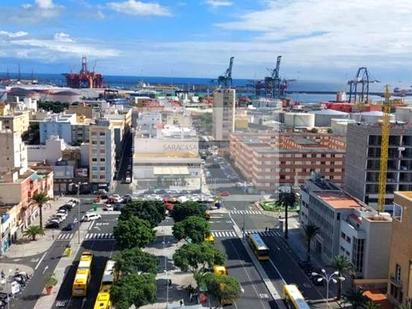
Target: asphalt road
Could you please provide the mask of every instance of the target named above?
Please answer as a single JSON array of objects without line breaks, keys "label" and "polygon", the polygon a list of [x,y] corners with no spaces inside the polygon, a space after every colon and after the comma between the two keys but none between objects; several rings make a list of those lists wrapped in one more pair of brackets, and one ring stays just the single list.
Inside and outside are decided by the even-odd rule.
[{"label": "asphalt road", "polygon": [[[66,275],[58,293],[55,303],[52,308],[60,308],[64,305],[64,308],[83,309],[93,308],[99,289],[103,273],[107,260],[111,258],[116,249],[116,244],[114,239],[110,238],[101,238],[102,236],[106,237],[112,233],[114,225],[116,224],[117,215],[108,215],[102,214],[102,220],[95,221],[86,235],[86,239],[82,242],[81,247],[73,263],[66,271]],[[85,251],[92,251],[94,255],[93,260],[91,281],[88,286],[88,293],[86,298],[73,298],[71,295],[72,286],[81,253]]]}]

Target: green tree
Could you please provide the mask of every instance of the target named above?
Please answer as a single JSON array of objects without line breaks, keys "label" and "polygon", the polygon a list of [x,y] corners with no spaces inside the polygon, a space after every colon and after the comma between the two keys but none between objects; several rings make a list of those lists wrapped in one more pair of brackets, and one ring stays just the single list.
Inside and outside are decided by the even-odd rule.
[{"label": "green tree", "polygon": [[115,267],[115,271],[120,277],[124,275],[129,275],[129,274],[142,272],[143,273],[151,273],[155,274],[157,271],[159,262],[156,256],[149,253],[143,251],[139,248],[133,248],[120,251],[113,259],[116,262]]},{"label": "green tree", "polygon": [[218,276],[212,273],[207,273],[202,277],[201,281],[203,281],[207,288],[209,294],[213,295],[218,301],[222,305],[226,304],[230,304],[236,301],[239,297],[241,293],[241,288],[239,283],[234,277],[228,276]]},{"label": "green tree", "polygon": [[30,238],[31,238],[31,240],[35,241],[37,236],[40,235],[44,235],[45,233],[41,226],[30,226],[23,232],[23,236]]},{"label": "green tree", "polygon": [[204,218],[206,213],[206,206],[196,202],[185,202],[183,203],[178,203],[175,205],[171,214],[175,221],[176,222],[181,221],[191,216],[196,216]]},{"label": "green tree", "polygon": [[351,304],[353,309],[361,308],[367,303],[368,299],[364,296],[362,292],[357,290],[351,290],[344,294],[344,299],[346,303],[350,303]]},{"label": "green tree", "polygon": [[39,209],[39,213],[40,227],[43,228],[43,216],[42,209],[45,204],[49,201],[49,198],[47,194],[42,192],[38,193],[36,193],[32,198],[32,200],[36,203],[37,203]]},{"label": "green tree", "polygon": [[119,280],[115,281],[111,289],[111,296],[113,303],[117,309],[129,309],[133,305],[138,308],[147,304],[154,303],[156,300],[156,295],[157,291],[155,277],[153,274],[140,274],[134,273],[124,277]]},{"label": "green tree", "polygon": [[130,216],[127,220],[119,220],[117,226],[114,227],[113,232],[115,238],[120,249],[120,250],[129,249],[136,247],[141,248],[154,241],[155,237],[155,231],[151,227],[149,222],[145,220],[140,219],[134,216]]},{"label": "green tree", "polygon": [[210,226],[208,222],[204,219],[200,217],[194,216],[190,216],[182,221],[175,223],[173,227],[173,236],[178,240],[190,238],[194,243],[200,243],[204,241],[206,236],[210,235]]},{"label": "green tree", "polygon": [[[352,274],[353,268],[353,266],[351,262],[347,257],[342,255],[337,255],[339,256],[335,256],[332,262],[332,266],[337,272],[338,270],[338,276],[341,277],[346,277]],[[339,281],[337,285],[337,300],[341,300],[342,290],[342,280],[337,280]]]},{"label": "green tree", "polygon": [[280,204],[284,207],[285,213],[285,225],[284,236],[287,240],[288,236],[288,208],[290,207],[294,207],[296,202],[296,196],[294,192],[281,192],[279,195],[279,200]]},{"label": "green tree", "polygon": [[147,220],[151,225],[153,227],[157,226],[159,223],[165,219],[165,209],[164,204],[160,201],[150,200],[152,201],[137,201],[129,203],[121,210],[121,215],[119,216],[119,220],[124,220],[128,218],[133,215],[141,219]]},{"label": "green tree", "polygon": [[395,308],[398,309],[411,309],[411,306],[407,304],[402,304],[400,305],[399,305]]},{"label": "green tree", "polygon": [[224,265],[226,259],[225,255],[213,246],[205,242],[200,243],[183,244],[183,246],[176,250],[173,256],[174,265],[178,267],[184,272],[191,271],[194,275],[196,280],[198,278],[197,276],[208,268],[210,269],[215,265]]},{"label": "green tree", "polygon": [[314,237],[318,234],[319,230],[319,226],[318,228],[317,226],[312,224],[307,224],[309,225],[304,226],[305,238],[307,242],[307,261],[310,261],[310,257],[311,243]]}]

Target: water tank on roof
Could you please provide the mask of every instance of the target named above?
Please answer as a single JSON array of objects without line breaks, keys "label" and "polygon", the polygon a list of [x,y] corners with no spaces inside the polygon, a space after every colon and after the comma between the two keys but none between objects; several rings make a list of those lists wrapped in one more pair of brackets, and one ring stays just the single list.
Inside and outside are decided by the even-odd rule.
[{"label": "water tank on roof", "polygon": [[350,118],[348,113],[330,109],[325,109],[321,110],[312,112],[314,114],[315,120],[315,126],[320,127],[330,127],[331,125],[331,120],[334,119],[346,119]]},{"label": "water tank on roof", "polygon": [[287,127],[294,128],[303,128],[314,127],[315,125],[315,118],[314,114],[309,113],[289,112],[284,114],[284,122]]}]

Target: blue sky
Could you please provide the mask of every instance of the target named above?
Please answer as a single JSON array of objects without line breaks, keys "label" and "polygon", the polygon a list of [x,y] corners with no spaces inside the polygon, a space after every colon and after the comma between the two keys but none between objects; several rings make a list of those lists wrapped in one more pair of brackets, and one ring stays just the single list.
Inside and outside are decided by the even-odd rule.
[{"label": "blue sky", "polygon": [[28,72],[60,73],[79,69],[81,55],[88,56],[90,65],[105,74],[117,75],[171,76],[194,77],[214,77],[224,72],[230,56],[236,57],[233,72],[235,78],[262,78],[275,63],[277,55],[283,55],[281,70],[283,77],[298,79],[342,81],[352,78],[358,66],[367,66],[375,80],[410,83],[412,74],[412,2],[408,0],[366,0],[207,0],[64,0],[1,0],[0,5],[0,71],[15,71],[19,62],[23,71]]}]

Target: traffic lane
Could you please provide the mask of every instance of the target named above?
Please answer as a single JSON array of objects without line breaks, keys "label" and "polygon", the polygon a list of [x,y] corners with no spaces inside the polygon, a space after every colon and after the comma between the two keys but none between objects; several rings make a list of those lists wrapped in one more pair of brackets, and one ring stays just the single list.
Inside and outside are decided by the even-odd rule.
[{"label": "traffic lane", "polygon": [[228,215],[229,214],[211,214],[211,218],[208,221],[211,227],[211,230],[232,230],[233,226],[233,224]]},{"label": "traffic lane", "polygon": [[290,248],[285,245],[282,240],[278,239],[278,236],[275,237],[271,236],[262,236],[263,240],[270,249],[270,259],[273,264],[278,270],[281,274],[284,280],[289,284],[296,284],[306,299],[313,300],[318,300],[323,299],[324,292],[322,287],[318,288],[314,287],[312,283],[305,273],[301,268],[293,255],[289,252]]},{"label": "traffic lane", "polygon": [[237,238],[233,238],[229,239],[222,239],[217,242],[216,246],[226,254],[227,258],[227,266],[229,274],[237,279],[241,285],[243,291],[239,299],[235,304],[230,307],[235,308],[260,308],[264,309],[269,308],[278,308],[269,293],[247,252],[245,249],[241,240]]},{"label": "traffic lane", "polygon": [[69,240],[65,241],[58,241],[54,242],[47,252],[42,261],[39,261],[37,268],[33,274],[31,279],[20,297],[11,303],[10,308],[14,308],[18,309],[23,308],[33,308],[39,297],[42,295],[46,280],[50,275],[52,275],[59,261],[63,254],[64,250],[69,243]]},{"label": "traffic lane", "polygon": [[262,231],[266,229],[266,228],[271,229],[278,228],[279,222],[280,221],[276,218],[272,217],[263,215],[245,214],[246,215],[238,214],[231,214],[231,216],[236,223],[239,227],[243,227],[243,222],[246,231],[249,230],[257,230]]}]

